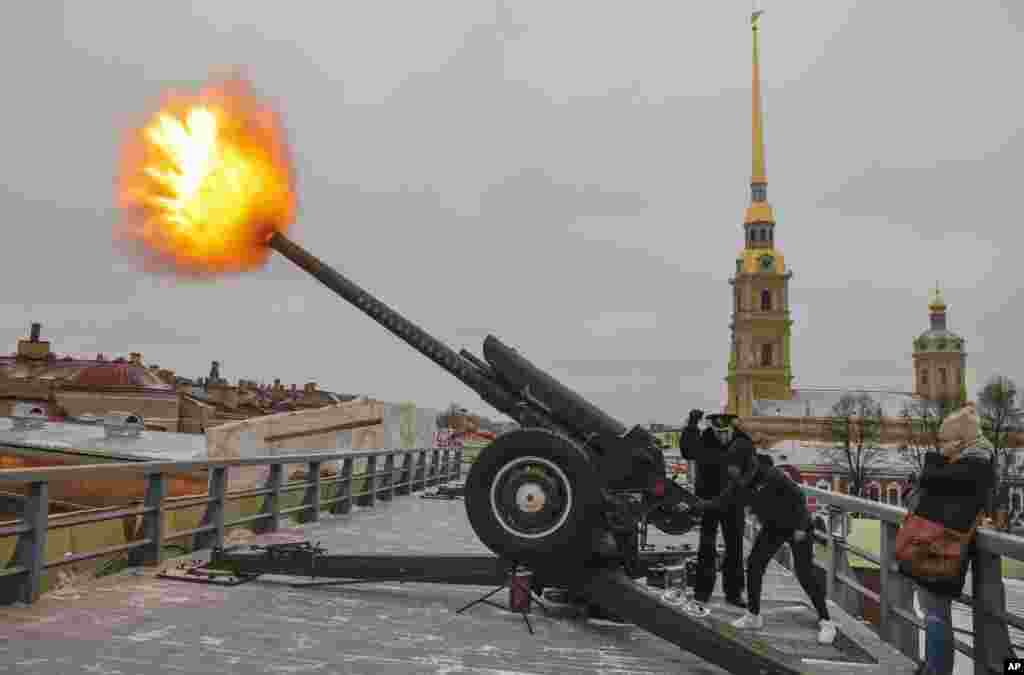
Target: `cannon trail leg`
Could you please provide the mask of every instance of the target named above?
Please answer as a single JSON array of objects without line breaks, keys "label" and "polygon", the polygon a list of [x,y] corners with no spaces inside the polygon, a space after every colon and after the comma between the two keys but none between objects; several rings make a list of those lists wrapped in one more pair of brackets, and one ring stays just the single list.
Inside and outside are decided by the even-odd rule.
[{"label": "cannon trail leg", "polygon": [[588,600],[634,624],[732,673],[758,675],[797,675],[805,672],[798,659],[785,656],[763,641],[711,617],[697,618],[665,603],[645,590],[621,571],[604,569],[592,572],[579,589]]}]

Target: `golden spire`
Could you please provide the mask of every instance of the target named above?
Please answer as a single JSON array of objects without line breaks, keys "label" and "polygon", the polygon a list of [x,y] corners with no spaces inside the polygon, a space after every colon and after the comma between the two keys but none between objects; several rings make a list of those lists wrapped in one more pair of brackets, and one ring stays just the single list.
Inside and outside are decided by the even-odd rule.
[{"label": "golden spire", "polygon": [[751,20],[753,43],[752,82],[752,127],[753,131],[752,144],[752,167],[751,184],[767,184],[763,132],[762,107],[760,81],[758,37],[758,21],[763,12],[759,10],[752,13]]},{"label": "golden spire", "polygon": [[752,77],[752,151],[751,204],[746,211],[745,224],[764,223],[775,223],[771,207],[767,201],[767,185],[763,131],[761,86],[760,79],[758,33],[758,23],[763,11],[757,10],[751,14],[751,22],[753,42]]},{"label": "golden spire", "polygon": [[946,307],[939,285],[938,280],[930,296],[929,309],[935,312],[945,311]]}]

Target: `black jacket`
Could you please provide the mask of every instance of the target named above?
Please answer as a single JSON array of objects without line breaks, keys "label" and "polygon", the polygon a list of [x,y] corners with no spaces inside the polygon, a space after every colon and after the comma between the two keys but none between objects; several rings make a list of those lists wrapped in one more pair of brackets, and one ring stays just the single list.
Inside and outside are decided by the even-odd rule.
[{"label": "black jacket", "polygon": [[803,490],[787,475],[775,467],[755,462],[753,467],[737,480],[731,481],[727,488],[718,498],[711,500],[711,508],[726,508],[730,506],[749,506],[752,511],[764,525],[786,530],[809,530],[812,524],[811,517]]},{"label": "black jacket", "polygon": [[[965,457],[951,464],[940,453],[930,452],[925,455],[924,467],[918,482],[922,491],[915,514],[951,529],[965,532],[970,530],[984,506],[987,495],[993,484],[992,466],[990,461],[977,457]],[[968,564],[964,561],[959,578],[946,581],[919,581],[920,585],[935,593],[948,596],[956,596],[963,592]]]},{"label": "black jacket", "polygon": [[718,497],[729,484],[726,468],[727,457],[732,456],[738,458],[744,473],[754,464],[755,449],[751,438],[746,433],[736,430],[728,447],[723,447],[711,429],[706,429],[702,432],[696,427],[686,427],[680,435],[679,448],[683,457],[697,462],[697,474],[695,490],[697,496],[706,499]]}]

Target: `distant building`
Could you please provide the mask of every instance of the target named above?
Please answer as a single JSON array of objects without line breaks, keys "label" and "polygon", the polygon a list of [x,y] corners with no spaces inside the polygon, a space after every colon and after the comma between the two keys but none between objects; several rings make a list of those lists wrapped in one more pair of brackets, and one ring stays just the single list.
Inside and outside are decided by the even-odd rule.
[{"label": "distant building", "polygon": [[29,336],[19,341],[15,353],[0,358],[0,417],[16,415],[32,410],[52,421],[91,420],[117,411],[141,416],[148,430],[198,433],[222,423],[271,413],[320,407],[353,398],[319,390],[313,382],[300,389],[293,385],[287,389],[277,380],[273,386],[261,386],[243,379],[235,387],[219,376],[219,363],[212,370],[213,377],[196,382],[176,376],[174,371],[143,363],[142,353],[132,353],[127,357],[109,358],[99,353],[93,359],[58,355],[41,335],[41,325],[33,322]]}]

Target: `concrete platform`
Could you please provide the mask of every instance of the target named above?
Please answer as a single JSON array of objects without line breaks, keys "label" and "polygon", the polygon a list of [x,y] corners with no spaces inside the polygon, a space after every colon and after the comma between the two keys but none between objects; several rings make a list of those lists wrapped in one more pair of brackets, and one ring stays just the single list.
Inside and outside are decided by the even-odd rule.
[{"label": "concrete platform", "polygon": [[[154,578],[154,570],[136,570],[51,593],[32,606],[0,608],[0,672],[46,675],[154,675],[158,673],[295,673],[346,674],[477,673],[496,675],[612,673],[717,675],[725,672],[635,627],[545,617],[538,608],[530,618],[537,634],[530,636],[521,617],[481,604],[459,616],[454,611],[489,590],[477,587],[385,583],[341,587],[291,588],[303,578],[268,576],[231,588]],[[336,553],[409,552],[487,553],[470,530],[462,501],[433,501],[411,495],[342,516],[325,515],[320,523],[251,538],[252,544],[311,540]],[[818,660],[807,663],[807,673],[913,673],[913,665],[852,619],[835,611],[845,637],[858,645],[861,651],[816,645],[815,619],[797,582],[777,565],[765,580],[764,639],[778,649]],[[680,543],[680,539],[652,533],[651,543]],[[737,612],[717,604],[714,610],[719,618]],[[860,654],[860,663],[852,663],[853,652]],[[696,544],[693,534],[681,539]]]}]

